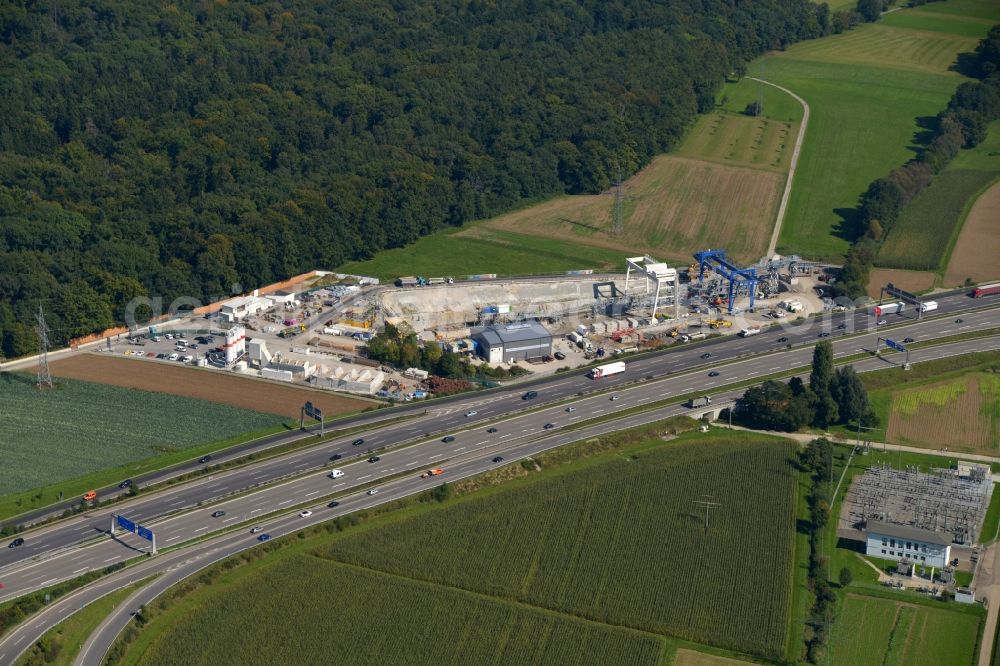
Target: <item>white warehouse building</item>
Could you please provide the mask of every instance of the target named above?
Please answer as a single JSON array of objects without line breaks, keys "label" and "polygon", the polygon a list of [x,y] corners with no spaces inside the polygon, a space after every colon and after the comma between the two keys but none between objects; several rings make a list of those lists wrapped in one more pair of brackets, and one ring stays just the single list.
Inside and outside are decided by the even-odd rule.
[{"label": "white warehouse building", "polygon": [[930,567],[944,568],[950,561],[952,539],[950,534],[874,520],[869,520],[867,524],[866,555],[898,561],[906,560],[914,564]]},{"label": "white warehouse building", "polygon": [[272,302],[267,299],[256,296],[250,296],[231,299],[222,303],[220,311],[221,318],[229,322],[235,322],[245,317],[253,315],[272,306]]}]

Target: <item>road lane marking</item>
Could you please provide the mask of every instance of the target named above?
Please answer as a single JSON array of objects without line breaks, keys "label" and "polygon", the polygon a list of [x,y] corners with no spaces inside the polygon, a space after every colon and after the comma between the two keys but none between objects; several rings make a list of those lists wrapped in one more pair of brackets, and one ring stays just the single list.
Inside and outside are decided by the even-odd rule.
[{"label": "road lane marking", "polygon": [[305,497],[311,497],[316,495],[320,493],[320,491],[314,491],[306,494]]},{"label": "road lane marking", "polygon": [[362,476],[358,477],[358,480],[363,480],[368,478],[372,476],[371,474],[369,474]]}]

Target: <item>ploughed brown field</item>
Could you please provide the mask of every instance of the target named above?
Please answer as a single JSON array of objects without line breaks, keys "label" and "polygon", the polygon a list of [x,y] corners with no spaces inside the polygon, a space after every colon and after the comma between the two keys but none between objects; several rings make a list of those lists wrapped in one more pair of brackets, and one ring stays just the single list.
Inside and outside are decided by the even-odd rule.
[{"label": "ploughed brown field", "polygon": [[1000,226],[997,222],[1000,218],[1000,183],[997,183],[980,196],[970,211],[951,255],[945,277],[945,286],[960,286],[967,277],[977,282],[1000,279]]},{"label": "ploughed brown field", "polygon": [[87,353],[80,353],[65,359],[61,359],[50,364],[51,373],[55,376],[165,393],[200,399],[298,419],[302,405],[307,401],[322,409],[326,418],[361,410],[375,402],[351,398],[323,391],[289,385],[285,386],[269,382],[217,371],[172,365],[165,363]]},{"label": "ploughed brown field", "polygon": [[912,293],[918,293],[930,288],[934,285],[935,276],[934,272],[897,269],[888,269],[876,268],[871,271],[867,290],[869,297],[878,298],[881,288],[890,283]]}]

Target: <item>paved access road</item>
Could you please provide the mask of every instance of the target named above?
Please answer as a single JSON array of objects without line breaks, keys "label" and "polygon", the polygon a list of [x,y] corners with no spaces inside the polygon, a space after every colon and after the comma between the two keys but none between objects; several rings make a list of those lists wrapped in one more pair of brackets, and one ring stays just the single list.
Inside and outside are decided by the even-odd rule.
[{"label": "paved access road", "polygon": [[[257,537],[244,528],[153,557],[134,566],[101,579],[95,583],[54,603],[38,615],[20,625],[0,642],[0,663],[11,661],[45,632],[81,607],[107,593],[158,572],[163,575],[133,595],[112,613],[86,643],[77,664],[99,664],[110,645],[138,607],[149,603],[165,589],[210,564],[258,544]],[[271,517],[260,522],[264,532],[276,537],[296,532],[306,526],[326,521],[338,515],[349,513],[429,489],[444,480],[454,481],[547,449],[594,436],[644,424],[676,414],[698,412],[679,405],[673,405],[574,430],[556,428],[536,430],[533,438],[513,438],[509,444],[495,445],[477,435],[481,430],[469,431],[468,437],[479,441],[471,451],[457,453],[447,464],[445,476],[424,478],[416,471],[379,484],[379,494],[369,495],[363,490],[346,489],[338,507],[330,508],[323,502],[308,506],[313,513],[306,518],[295,514]],[[916,350],[910,355],[913,362],[982,350],[1000,349],[1000,335]],[[573,405],[597,400],[625,407],[645,396],[640,385],[619,392],[620,400],[610,401],[607,395],[589,397]],[[325,478],[314,474],[296,482],[280,486],[282,497],[293,495],[306,499],[313,482]],[[564,407],[554,407],[535,414],[525,415],[536,426],[547,418],[569,417],[580,412],[566,412]],[[212,520],[206,508],[187,514],[188,530]],[[884,367],[886,361],[873,358],[854,363],[857,370],[864,371]],[[257,501],[252,494],[232,501],[234,510],[245,512]],[[728,403],[743,391],[737,390],[715,393],[714,406]],[[755,362],[758,374],[767,373],[768,356],[740,362],[747,369]],[[82,550],[123,549],[128,545],[107,541]],[[493,457],[503,454],[504,461],[494,464]],[[406,449],[386,455],[409,455]]]}]

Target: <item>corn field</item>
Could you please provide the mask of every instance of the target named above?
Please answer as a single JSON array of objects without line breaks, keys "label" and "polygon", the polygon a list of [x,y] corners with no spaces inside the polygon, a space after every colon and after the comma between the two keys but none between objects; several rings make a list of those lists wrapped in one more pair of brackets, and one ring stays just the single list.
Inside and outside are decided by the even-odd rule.
[{"label": "corn field", "polygon": [[298,554],[268,568],[263,575],[247,576],[221,594],[211,594],[156,638],[138,662],[147,666],[287,663],[352,665],[385,664],[422,666],[433,664],[605,666],[609,664],[657,665],[664,639],[625,628],[609,627],[474,594]]},{"label": "corn field", "polygon": [[[332,559],[413,579],[456,587],[600,622],[673,636],[781,659],[787,634],[794,530],[794,445],[773,440],[763,443],[749,435],[711,436],[694,446],[664,446],[627,458],[621,457],[500,493],[457,502],[432,513],[338,540],[325,554]],[[722,505],[710,510],[708,531],[703,511],[693,503],[705,497]]]}]

